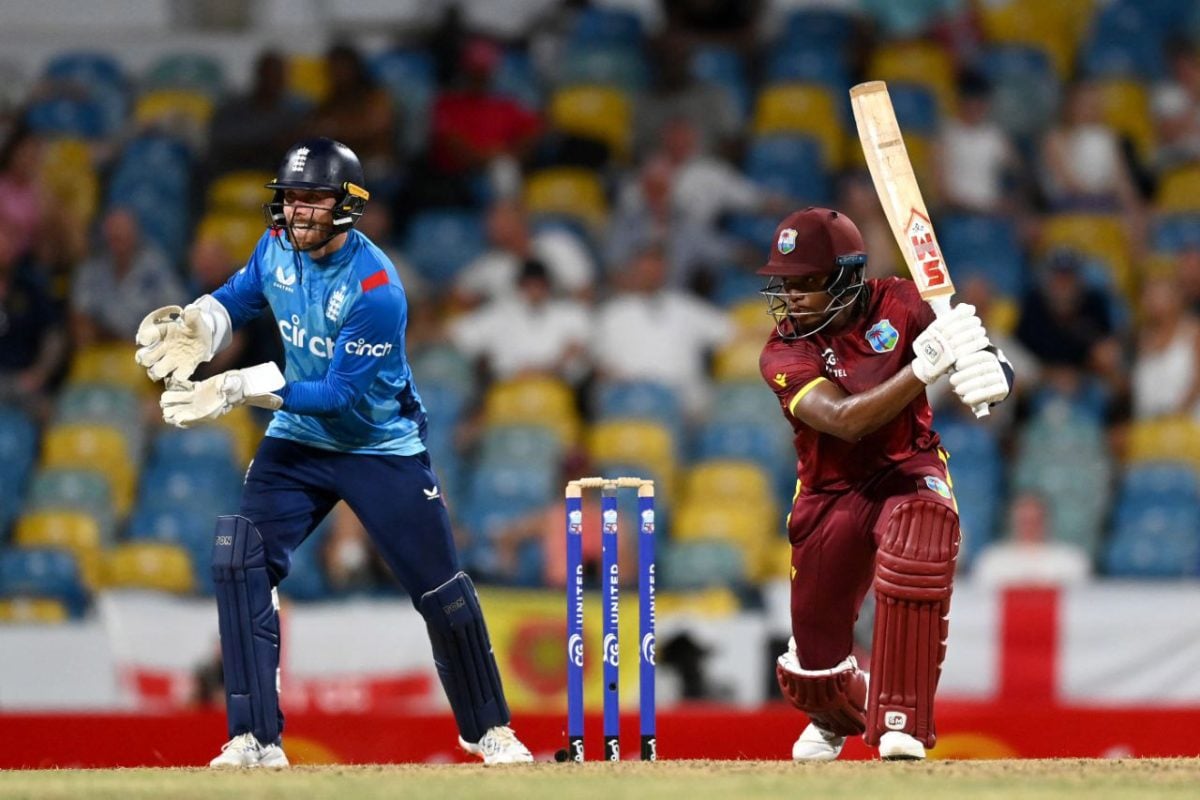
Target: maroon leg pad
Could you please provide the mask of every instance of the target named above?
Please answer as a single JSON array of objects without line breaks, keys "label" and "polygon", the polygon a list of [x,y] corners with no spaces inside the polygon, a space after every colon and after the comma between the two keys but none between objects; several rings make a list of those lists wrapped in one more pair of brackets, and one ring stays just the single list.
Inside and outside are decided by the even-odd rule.
[{"label": "maroon leg pad", "polygon": [[865,707],[867,688],[867,678],[852,658],[829,670],[796,672],[777,663],[777,679],[784,695],[794,706],[808,715],[812,722],[827,732],[843,736],[860,735],[866,728]]},{"label": "maroon leg pad", "polygon": [[885,731],[906,732],[931,749],[936,743],[933,715],[934,698],[946,649],[949,606],[960,533],[957,514],[945,505],[915,499],[895,507],[877,551],[875,586],[876,607],[865,741],[873,747]]}]

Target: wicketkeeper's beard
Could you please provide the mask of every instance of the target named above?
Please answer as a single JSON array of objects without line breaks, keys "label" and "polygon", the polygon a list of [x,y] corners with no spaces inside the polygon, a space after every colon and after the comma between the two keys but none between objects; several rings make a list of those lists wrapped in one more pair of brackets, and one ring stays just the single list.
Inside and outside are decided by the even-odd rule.
[{"label": "wicketkeeper's beard", "polygon": [[325,224],[315,221],[315,211],[311,213],[305,213],[297,208],[287,226],[288,237],[295,249],[303,251],[318,249],[330,240],[334,232],[332,224]]}]

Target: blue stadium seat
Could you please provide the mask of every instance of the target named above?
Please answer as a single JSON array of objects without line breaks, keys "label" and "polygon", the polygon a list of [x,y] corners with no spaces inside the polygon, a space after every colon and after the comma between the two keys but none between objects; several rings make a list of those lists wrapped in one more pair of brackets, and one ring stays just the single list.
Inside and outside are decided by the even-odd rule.
[{"label": "blue stadium seat", "polygon": [[690,72],[697,81],[718,85],[728,93],[743,119],[749,114],[752,92],[746,76],[746,69],[741,55],[732,49],[710,46],[700,46],[691,55]]},{"label": "blue stadium seat", "polygon": [[86,139],[100,139],[109,133],[107,126],[108,115],[103,107],[98,101],[84,98],[50,97],[36,102],[28,108],[26,119],[27,123],[34,132],[44,136],[61,136]]},{"label": "blue stadium seat", "polygon": [[403,112],[403,128],[400,144],[409,152],[415,152],[423,147],[428,128],[429,111],[436,89],[436,76],[434,59],[431,53],[419,50],[393,49],[378,54],[370,62],[371,71],[377,80],[386,88]]},{"label": "blue stadium seat", "polygon": [[1162,216],[1158,217],[1152,226],[1150,250],[1158,252],[1176,253],[1188,249],[1200,247],[1200,214],[1181,213]]},{"label": "blue stadium seat", "polygon": [[419,393],[426,383],[435,383],[454,387],[465,393],[469,393],[475,389],[477,381],[476,371],[470,360],[454,347],[446,343],[418,348],[409,356],[415,382]]},{"label": "blue stadium seat", "polygon": [[599,419],[632,418],[656,420],[672,427],[678,427],[682,419],[679,397],[671,386],[662,383],[647,381],[603,382],[597,386],[595,400],[595,413]]},{"label": "blue stadium seat", "polygon": [[557,468],[564,454],[564,445],[554,431],[542,426],[512,424],[491,426],[484,431],[480,448],[479,462],[481,469],[485,466],[502,466],[515,463],[535,465],[541,468]]},{"label": "blue stadium seat", "polygon": [[1107,573],[1116,577],[1148,577],[1161,578],[1194,576],[1200,574],[1200,507],[1192,506],[1164,507],[1142,506],[1118,509],[1112,540],[1108,546],[1104,561]]},{"label": "blue stadium seat", "polygon": [[1084,45],[1080,58],[1083,74],[1092,78],[1132,77],[1150,81],[1161,79],[1166,73],[1163,31],[1159,30],[1155,21],[1143,11],[1144,4],[1117,2],[1100,9],[1094,18],[1090,38]]},{"label": "blue stadium seat", "polygon": [[460,420],[473,395],[471,391],[455,385],[434,380],[430,380],[420,383],[417,390],[425,407],[430,429],[442,429],[439,433],[451,433]]},{"label": "blue stadium seat", "polygon": [[63,602],[74,616],[82,616],[88,602],[88,593],[82,582],[75,557],[68,550],[33,548],[13,548],[0,551],[0,598],[22,597],[41,597],[57,599]]},{"label": "blue stadium seat", "polygon": [[188,551],[191,557],[195,584],[202,591],[212,595],[211,556],[216,519],[220,513],[233,513],[237,506],[219,509],[213,508],[202,509],[164,505],[137,507],[127,528],[129,541],[155,541],[180,545]]},{"label": "blue stadium seat", "polygon": [[562,488],[556,486],[558,475],[557,465],[543,466],[518,464],[481,464],[469,479],[466,501],[458,508],[462,517],[476,534],[486,539],[494,535],[500,525],[541,509],[555,497]]},{"label": "blue stadium seat", "polygon": [[151,464],[184,469],[198,470],[207,465],[217,465],[234,470],[239,463],[233,432],[228,428],[217,426],[208,426],[189,429],[164,428],[155,438],[152,451]]},{"label": "blue stadium seat", "polygon": [[747,245],[756,249],[760,252],[768,252],[774,245],[775,231],[778,225],[778,220],[772,216],[749,214],[735,214],[730,216],[726,226],[730,234],[739,239]]},{"label": "blue stadium seat", "polygon": [[406,257],[422,275],[437,283],[450,282],[465,265],[485,251],[484,227],[480,214],[470,210],[430,210],[419,213],[411,222],[404,247]]},{"label": "blue stadium seat", "polygon": [[762,424],[763,420],[773,420],[781,413],[777,398],[762,381],[730,381],[717,384],[715,388],[710,417],[711,422],[740,422]]},{"label": "blue stadium seat", "polygon": [[624,45],[586,44],[567,50],[559,64],[558,83],[562,86],[589,84],[610,85],[632,92],[640,91],[647,84],[647,68],[640,49]]},{"label": "blue stadium seat", "polygon": [[829,9],[812,8],[796,10],[788,14],[780,39],[796,46],[811,45],[836,47],[843,50],[849,46],[855,33],[856,22],[851,15],[840,11]]},{"label": "blue stadium seat", "polygon": [[729,264],[721,268],[715,276],[716,284],[712,291],[712,300],[718,305],[728,308],[748,299],[761,301],[765,327],[767,319],[767,303],[759,294],[769,280],[735,264]]},{"label": "blue stadium seat", "polygon": [[47,468],[35,473],[30,483],[24,507],[25,512],[44,510],[58,510],[81,511],[93,517],[99,525],[102,541],[113,542],[116,524],[111,487],[108,479],[103,473],[89,469]]},{"label": "blue stadium seat", "polygon": [[119,59],[106,53],[93,51],[62,52],[51,59],[43,73],[44,77],[57,81],[65,81],[89,87],[98,85],[122,86],[126,83]]},{"label": "blue stadium seat", "polygon": [[991,46],[984,51],[979,65],[993,84],[992,115],[1008,132],[1018,137],[1035,136],[1048,127],[1056,118],[1062,94],[1062,88],[1049,53],[1036,47],[1012,44]]},{"label": "blue stadium seat", "polygon": [[[756,139],[750,144],[744,166],[747,176],[761,185],[802,202],[820,205],[829,203],[832,193],[830,179],[824,168],[822,145],[816,138],[805,136],[770,136]],[[753,230],[755,236],[762,236],[756,224]],[[775,224],[772,224],[768,239],[773,236]]]},{"label": "blue stadium seat", "polygon": [[796,45],[788,41],[784,46],[775,48],[770,54],[767,66],[766,79],[768,83],[787,82],[803,82],[820,84],[840,94],[849,90],[851,79],[842,50],[828,43]]},{"label": "blue stadium seat", "polygon": [[141,480],[139,496],[139,509],[190,508],[196,512],[229,513],[238,506],[241,488],[241,475],[231,463],[224,470],[216,463],[208,463],[204,469],[197,469],[194,463],[184,462],[171,463],[158,462],[144,473]]},{"label": "blue stadium seat", "polygon": [[680,542],[670,542],[661,547],[657,560],[661,566],[662,588],[674,591],[694,591],[714,588],[743,586],[747,579],[747,568],[744,550],[734,542],[719,540],[696,540]]},{"label": "blue stadium seat", "polygon": [[950,455],[948,464],[957,500],[964,537],[963,555],[960,560],[968,563],[984,546],[995,538],[1002,508],[1004,466],[996,436],[990,428],[963,421],[947,420],[938,423],[937,427],[943,446]]},{"label": "blue stadium seat", "polygon": [[900,81],[891,81],[888,85],[888,91],[893,103],[898,122],[905,133],[912,133],[924,136],[933,136],[938,132],[939,119],[938,99],[930,86]]},{"label": "blue stadium seat", "polygon": [[190,171],[192,160],[190,152],[186,144],[180,140],[169,136],[158,134],[150,134],[140,136],[128,142],[121,151],[120,158],[122,164],[128,162],[138,164],[144,168],[156,172],[181,173],[186,176]]},{"label": "blue stadium seat", "polygon": [[626,9],[586,7],[579,11],[571,27],[569,41],[571,46],[588,45],[594,44],[627,45],[640,43],[643,35],[641,19],[635,12]]},{"label": "blue stadium seat", "polygon": [[37,447],[37,430],[27,415],[17,409],[0,406],[0,539],[3,539],[6,530],[19,511],[24,490],[32,469]]},{"label": "blue stadium seat", "polygon": [[304,602],[312,602],[328,599],[331,594],[322,563],[322,552],[328,533],[330,517],[326,517],[313,533],[298,547],[293,550],[288,575],[279,585],[279,592],[293,600]]},{"label": "blue stadium seat", "polygon": [[1159,461],[1148,461],[1134,464],[1129,467],[1122,478],[1117,502],[1119,506],[1141,503],[1157,505],[1200,505],[1200,477],[1191,465],[1183,462]]},{"label": "blue stadium seat", "polygon": [[496,94],[513,99],[532,110],[540,110],[544,101],[541,85],[535,69],[527,52],[509,47],[505,52],[498,67],[492,77],[491,88]]},{"label": "blue stadium seat", "polygon": [[960,283],[968,276],[981,275],[1001,294],[1010,298],[1020,298],[1023,294],[1026,282],[1026,270],[1016,227],[1012,220],[1004,217],[969,214],[951,214],[938,218],[938,236],[946,262],[951,265],[956,281]]}]

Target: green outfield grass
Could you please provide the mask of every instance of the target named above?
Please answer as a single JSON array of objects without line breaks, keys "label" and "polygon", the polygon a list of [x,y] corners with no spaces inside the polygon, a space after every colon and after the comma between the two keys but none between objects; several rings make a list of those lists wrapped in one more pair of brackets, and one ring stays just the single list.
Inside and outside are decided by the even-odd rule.
[{"label": "green outfield grass", "polygon": [[600,763],[581,765],[539,764],[528,767],[487,769],[472,765],[421,766],[299,767],[279,772],[263,770],[220,772],[198,769],[65,770],[0,772],[0,798],[229,798],[235,800],[258,798],[336,798],[340,800],[368,800],[372,798],[425,798],[506,800],[600,798],[637,800],[779,798],[916,798],[920,800],[1009,798],[1195,798],[1200,786],[1200,759],[934,761],[923,763],[854,762],[798,765],[782,762],[663,761],[653,765],[630,761],[615,767]]}]

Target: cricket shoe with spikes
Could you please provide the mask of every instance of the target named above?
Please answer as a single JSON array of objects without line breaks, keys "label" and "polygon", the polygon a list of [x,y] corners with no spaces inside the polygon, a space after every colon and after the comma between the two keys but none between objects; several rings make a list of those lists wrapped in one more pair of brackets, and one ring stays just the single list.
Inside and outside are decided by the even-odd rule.
[{"label": "cricket shoe with spikes", "polygon": [[837,759],[846,741],[846,737],[825,731],[812,722],[804,730],[793,745],[791,758],[795,761],[832,761]]},{"label": "cricket shoe with spikes", "polygon": [[533,758],[527,747],[517,739],[513,730],[507,726],[497,726],[488,730],[477,743],[470,743],[459,737],[459,745],[467,752],[483,759],[484,766],[524,763],[533,763]]},{"label": "cricket shoe with spikes", "polygon": [[252,733],[246,733],[234,737],[222,746],[220,754],[209,762],[209,766],[217,768],[255,768],[259,767],[282,768],[290,766],[288,760],[281,746],[275,744],[265,745],[261,744]]},{"label": "cricket shoe with spikes", "polygon": [[921,742],[910,735],[899,731],[889,731],[882,734],[879,743],[879,752],[881,759],[890,761],[913,760],[924,760],[926,756],[925,747]]}]

